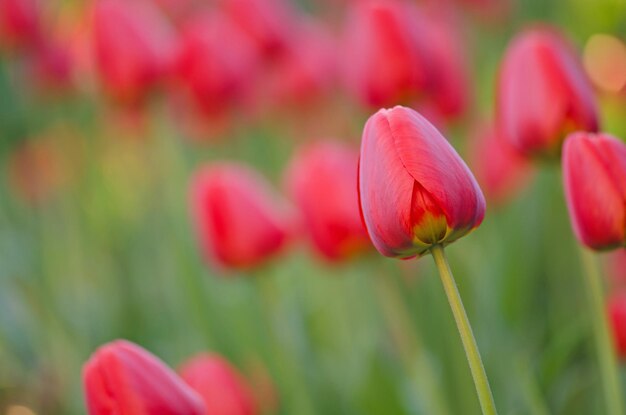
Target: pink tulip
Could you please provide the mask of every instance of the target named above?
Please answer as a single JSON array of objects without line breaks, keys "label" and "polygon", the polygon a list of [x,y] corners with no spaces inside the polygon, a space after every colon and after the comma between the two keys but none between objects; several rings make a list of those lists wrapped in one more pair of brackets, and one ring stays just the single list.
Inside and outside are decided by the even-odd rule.
[{"label": "pink tulip", "polygon": [[182,89],[188,93],[193,101],[204,114],[211,115],[222,113],[240,100],[248,90],[255,76],[255,69],[258,65],[256,53],[250,41],[232,21],[221,12],[204,13],[189,21],[183,28],[176,61],[176,77]]},{"label": "pink tulip", "polygon": [[106,92],[115,99],[127,103],[137,103],[146,98],[147,94],[161,84],[166,74],[170,71],[174,52],[174,32],[162,14],[149,2],[142,0],[127,1],[123,0],[98,0],[94,5],[92,36],[96,69]]},{"label": "pink tulip", "polygon": [[626,144],[607,134],[574,133],[570,135],[565,142],[562,155],[565,192],[571,221],[575,232],[581,243],[593,249],[609,249],[626,245]]},{"label": "pink tulip", "polygon": [[555,157],[560,154],[562,141],[568,133],[577,130],[593,132],[598,129],[598,116],[593,91],[577,56],[572,49],[556,31],[546,28],[536,28],[527,30],[518,35],[509,45],[501,65],[497,88],[497,122],[500,133],[524,154]]},{"label": "pink tulip", "polygon": [[485,212],[485,199],[470,170],[446,139],[424,118],[413,110],[399,106],[392,109],[382,109],[368,119],[363,133],[358,181],[361,211],[369,234],[376,248],[385,256],[407,258],[424,253],[435,244],[448,244],[465,235],[481,223]]},{"label": "pink tulip", "polygon": [[184,381],[201,396],[208,410],[204,415],[253,415],[261,413],[257,407],[253,393],[246,381],[226,360],[216,354],[204,353],[192,358],[184,364],[179,371]]},{"label": "pink tulip", "polygon": [[38,44],[43,39],[42,17],[41,4],[39,0],[0,0],[0,50],[5,49],[10,49],[29,48]]},{"label": "pink tulip", "polygon": [[281,250],[286,244],[290,231],[289,214],[284,205],[280,204],[264,179],[255,172],[244,166],[224,163],[200,169],[194,176],[191,186],[191,206],[203,252],[206,258],[217,265],[235,268],[248,268],[258,265]]},{"label": "pink tulip", "polygon": [[319,101],[329,93],[334,85],[337,75],[337,53],[335,49],[334,40],[323,25],[317,22],[309,21],[302,23],[293,38],[288,44],[282,58],[278,61],[273,69],[271,97],[280,104],[287,106],[294,105],[300,107]]},{"label": "pink tulip", "polygon": [[273,59],[282,54],[295,29],[296,15],[288,0],[220,0],[222,8],[256,46],[257,51],[266,59]]},{"label": "pink tulip", "polygon": [[410,2],[403,0],[364,0],[351,3],[345,34],[345,42],[342,55],[345,83],[350,93],[365,105],[374,107],[387,106],[403,103],[411,102],[427,88],[430,74],[427,65],[425,40],[419,33],[417,9]]},{"label": "pink tulip", "polygon": [[369,238],[360,218],[358,201],[357,178],[358,151],[347,145],[333,141],[321,141],[305,147],[295,156],[286,172],[286,180],[289,191],[300,211],[306,228],[314,245],[323,256],[330,260],[342,260],[370,246]]},{"label": "pink tulip", "polygon": [[467,46],[463,41],[463,37],[461,21],[453,8],[446,6],[445,2],[436,1],[429,4],[423,10],[420,22],[424,34],[427,59],[432,68],[429,97],[440,114],[448,118],[460,117],[467,109],[470,99],[470,89],[469,70],[465,52]]},{"label": "pink tulip", "polygon": [[110,415],[114,414],[135,415],[206,415],[206,409],[200,397],[178,377],[175,373],[156,357],[144,349],[128,341],[117,340],[99,348],[84,366],[83,377],[88,415]]}]

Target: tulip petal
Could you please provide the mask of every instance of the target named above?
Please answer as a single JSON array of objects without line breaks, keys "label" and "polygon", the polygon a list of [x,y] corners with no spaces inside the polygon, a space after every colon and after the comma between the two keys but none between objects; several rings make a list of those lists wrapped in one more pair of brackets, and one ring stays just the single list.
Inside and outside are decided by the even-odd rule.
[{"label": "tulip petal", "polygon": [[401,107],[397,107],[387,112],[387,116],[396,151],[404,167],[408,173],[429,195],[446,217],[449,228],[468,230],[478,225],[484,216],[485,200],[470,170],[446,139],[424,118],[416,112]]},{"label": "tulip petal", "polygon": [[626,178],[626,145],[607,135],[599,136],[576,133],[569,136],[564,146],[563,161],[565,191],[575,233],[582,242],[591,248],[598,249],[612,248],[624,244],[626,228],[626,191],[624,183]]},{"label": "tulip petal", "polygon": [[408,257],[415,256],[411,220],[411,203],[415,181],[404,167],[399,157],[389,123],[385,114],[385,110],[381,110],[367,122],[363,135],[359,168],[359,194],[363,217],[371,239],[376,248],[385,255],[390,256]]}]

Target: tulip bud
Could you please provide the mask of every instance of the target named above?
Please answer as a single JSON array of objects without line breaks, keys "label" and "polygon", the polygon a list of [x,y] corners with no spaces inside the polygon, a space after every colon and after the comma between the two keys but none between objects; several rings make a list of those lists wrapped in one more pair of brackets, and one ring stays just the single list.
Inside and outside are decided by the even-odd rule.
[{"label": "tulip bud", "polygon": [[532,166],[528,159],[524,157],[507,141],[501,138],[493,128],[481,127],[474,132],[472,139],[472,166],[481,187],[489,200],[499,204],[504,203],[520,190],[527,183],[532,171]]},{"label": "tulip bud", "polygon": [[41,5],[39,0],[0,0],[0,49],[6,49],[25,48],[36,46],[42,39]]},{"label": "tulip bud", "polygon": [[307,21],[302,24],[292,40],[288,45],[282,58],[274,68],[274,75],[271,80],[271,92],[274,100],[286,107],[293,106],[304,107],[327,96],[336,79],[336,61],[337,56],[333,39],[324,27],[317,22]]},{"label": "tulip bud", "polygon": [[423,35],[428,40],[425,44],[428,61],[432,67],[430,86],[430,96],[434,105],[440,114],[449,118],[454,118],[462,115],[467,108],[470,98],[470,88],[468,64],[464,51],[468,48],[463,41],[460,20],[455,13],[455,9],[451,7],[445,2],[427,2],[423,10],[423,15],[420,23],[422,27]]},{"label": "tulip bud", "polygon": [[[191,99],[205,115],[218,115],[242,98],[254,77],[254,70],[257,65],[256,55],[252,45],[249,40],[233,22],[222,13],[218,12],[201,15],[189,21],[183,28],[175,67],[176,77],[185,92],[189,93]],[[229,39],[226,44],[223,39]]]},{"label": "tulip bud", "polygon": [[357,180],[358,151],[346,145],[331,141],[323,141],[311,145],[301,150],[292,161],[287,171],[286,181],[290,193],[301,213],[304,223],[313,243],[320,253],[330,260],[340,260],[360,251],[370,245],[368,236],[360,217],[356,184]]},{"label": "tulip bud", "polygon": [[191,183],[191,197],[192,213],[196,223],[203,252],[206,258],[217,265],[236,268],[247,268],[258,265],[279,251],[287,243],[289,231],[288,214],[285,207],[279,203],[266,182],[260,175],[243,166],[232,164],[222,164],[204,168],[196,173]]},{"label": "tulip bud", "polygon": [[413,110],[399,106],[392,109],[383,109],[370,117],[365,126],[362,139],[358,183],[361,210],[367,230],[375,246],[385,256],[407,258],[424,253],[435,244],[448,244],[465,235],[481,223],[485,213],[485,201],[482,193],[472,174],[464,162],[443,136],[424,118]]},{"label": "tulip bud", "polygon": [[200,397],[178,377],[175,373],[156,357],[144,349],[128,341],[117,340],[99,348],[84,366],[83,377],[88,415],[132,414],[137,415],[206,415],[206,409]]},{"label": "tulip bud", "polygon": [[345,81],[349,91],[366,106],[379,107],[411,102],[426,88],[428,81],[424,41],[417,31],[417,10],[410,2],[402,0],[365,0],[352,3],[346,28],[343,62]]},{"label": "tulip bud", "polygon": [[214,415],[254,415],[259,413],[253,393],[246,381],[226,360],[215,354],[204,353],[193,357],[180,368],[179,372],[184,381],[201,396],[208,410],[207,414]]},{"label": "tulip bud", "polygon": [[130,1],[122,0],[100,0],[95,3],[93,14],[93,37],[96,69],[107,93],[114,98],[122,102],[136,104],[145,98],[147,94],[161,82],[165,74],[170,70],[174,49],[174,32],[164,17],[153,4],[143,0]]},{"label": "tulip bud", "polygon": [[555,31],[545,28],[524,31],[512,41],[507,50],[500,69],[497,90],[497,103],[496,107],[498,128],[501,134],[522,152],[528,155],[547,156],[554,157],[560,154],[562,141],[568,133],[577,130],[595,132],[598,128],[598,116],[593,91],[578,58],[569,45]]},{"label": "tulip bud", "polygon": [[292,10],[288,1],[282,0],[220,0],[223,9],[256,46],[257,51],[265,58],[272,59],[282,54],[294,29],[294,23],[297,14]]},{"label": "tulip bud", "polygon": [[565,142],[562,155],[565,192],[572,225],[580,242],[592,249],[609,249],[626,245],[626,144],[607,134],[598,134],[576,133],[569,136]]},{"label": "tulip bud", "polygon": [[615,348],[617,355],[622,359],[626,358],[626,293],[622,292],[614,294],[608,299],[607,304],[608,317],[612,330]]}]

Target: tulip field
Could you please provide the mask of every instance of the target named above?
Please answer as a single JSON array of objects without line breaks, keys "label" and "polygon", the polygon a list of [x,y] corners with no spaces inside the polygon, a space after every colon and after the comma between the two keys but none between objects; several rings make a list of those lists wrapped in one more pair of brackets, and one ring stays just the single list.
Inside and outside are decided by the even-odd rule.
[{"label": "tulip field", "polygon": [[0,0],[0,415],[626,415],[626,0]]}]

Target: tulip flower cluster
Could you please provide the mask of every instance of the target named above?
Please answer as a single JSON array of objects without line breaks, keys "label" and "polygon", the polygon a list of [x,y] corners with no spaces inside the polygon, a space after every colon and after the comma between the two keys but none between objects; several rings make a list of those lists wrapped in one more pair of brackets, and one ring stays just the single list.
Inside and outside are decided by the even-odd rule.
[{"label": "tulip flower cluster", "polygon": [[89,415],[105,415],[114,413],[144,415],[254,415],[258,413],[254,397],[247,383],[227,361],[218,355],[206,353],[195,356],[181,366],[179,376],[156,357],[144,349],[130,342],[123,340],[118,340],[100,347],[84,366],[84,384],[87,406]]},{"label": "tulip flower cluster", "polygon": [[[0,411],[12,415],[78,413],[93,415],[221,415],[430,413],[497,415],[495,402],[502,413],[626,414],[617,357],[626,362],[626,128],[622,115],[626,77],[623,39],[609,33],[589,36],[581,55],[575,27],[558,27],[548,22],[524,23],[513,35],[514,15],[540,15],[540,6],[512,0],[111,0],[0,0],[0,97],[0,184],[0,362]],[[173,369],[142,346],[162,352],[167,359],[200,350]],[[595,11],[579,18],[601,26],[611,14]],[[435,266],[411,273],[431,256]],[[82,401],[76,394],[82,364]]]}]

